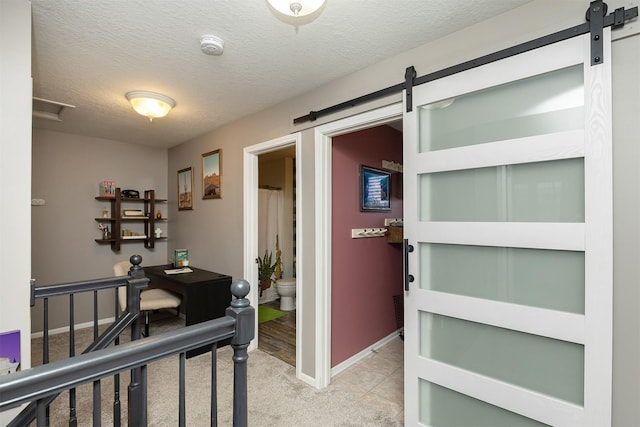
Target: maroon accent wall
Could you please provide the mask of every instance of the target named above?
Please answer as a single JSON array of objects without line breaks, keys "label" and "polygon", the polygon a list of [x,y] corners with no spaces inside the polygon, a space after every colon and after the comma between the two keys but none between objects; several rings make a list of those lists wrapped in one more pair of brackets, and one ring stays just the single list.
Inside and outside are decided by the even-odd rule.
[{"label": "maroon accent wall", "polygon": [[402,185],[397,172],[391,175],[391,212],[359,212],[359,164],[380,168],[382,159],[402,163],[402,133],[388,126],[379,126],[333,138],[332,153],[332,241],[331,312],[331,366],[333,367],[394,332],[397,327],[393,296],[403,293],[401,245],[387,243],[386,237],[351,239],[351,228],[384,227],[384,218],[403,218],[403,202],[397,195],[398,185]]}]

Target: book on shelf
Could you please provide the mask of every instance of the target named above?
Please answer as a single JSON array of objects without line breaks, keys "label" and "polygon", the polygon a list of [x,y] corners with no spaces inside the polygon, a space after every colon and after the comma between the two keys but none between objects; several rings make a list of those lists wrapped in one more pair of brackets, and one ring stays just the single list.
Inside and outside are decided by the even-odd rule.
[{"label": "book on shelf", "polygon": [[146,217],[142,210],[126,209],[128,210],[123,210],[123,216],[129,218],[133,217],[140,218],[146,218]]},{"label": "book on shelf", "polygon": [[176,249],[174,252],[174,266],[177,268],[187,267],[189,265],[188,254],[188,250],[186,249]]}]

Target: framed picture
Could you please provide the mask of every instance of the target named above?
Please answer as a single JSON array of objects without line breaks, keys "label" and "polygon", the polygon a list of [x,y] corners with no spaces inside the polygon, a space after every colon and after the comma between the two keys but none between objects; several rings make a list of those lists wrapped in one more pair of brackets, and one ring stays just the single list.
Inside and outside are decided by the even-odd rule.
[{"label": "framed picture", "polygon": [[387,171],[363,165],[360,165],[360,211],[364,212],[375,211],[391,211],[391,200],[390,196],[391,186],[391,174]]},{"label": "framed picture", "polygon": [[221,176],[222,172],[221,163],[221,150],[218,149],[204,154],[202,154],[202,183],[203,199],[217,199],[221,198]]},{"label": "framed picture", "polygon": [[177,172],[178,198],[178,210],[189,210],[193,209],[193,194],[192,190],[193,186],[193,177],[192,168],[188,167]]}]

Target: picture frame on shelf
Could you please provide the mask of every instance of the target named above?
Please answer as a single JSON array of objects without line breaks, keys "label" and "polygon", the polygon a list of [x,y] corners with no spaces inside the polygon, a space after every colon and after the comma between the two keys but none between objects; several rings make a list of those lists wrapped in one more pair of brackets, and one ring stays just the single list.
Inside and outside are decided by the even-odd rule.
[{"label": "picture frame on shelf", "polygon": [[188,167],[180,170],[177,172],[178,206],[178,210],[193,210],[193,174],[192,167]]},{"label": "picture frame on shelf", "polygon": [[202,199],[221,199],[221,185],[222,165],[221,150],[219,149],[202,154]]},{"label": "picture frame on shelf", "polygon": [[379,212],[391,210],[391,173],[385,170],[363,165],[360,165],[360,212]]},{"label": "picture frame on shelf", "polygon": [[189,265],[188,249],[175,249],[174,254],[174,267],[177,268],[181,268],[188,267]]},{"label": "picture frame on shelf", "polygon": [[99,196],[105,198],[115,198],[116,187],[114,181],[110,181],[104,180],[99,183]]},{"label": "picture frame on shelf", "polygon": [[123,217],[128,218],[147,218],[147,217],[144,212],[140,209],[127,209],[123,210]]}]

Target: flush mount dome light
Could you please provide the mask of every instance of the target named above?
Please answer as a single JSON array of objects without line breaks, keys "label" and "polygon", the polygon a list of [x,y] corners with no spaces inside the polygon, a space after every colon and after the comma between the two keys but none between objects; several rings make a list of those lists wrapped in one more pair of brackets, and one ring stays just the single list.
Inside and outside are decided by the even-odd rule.
[{"label": "flush mount dome light", "polygon": [[320,9],[326,0],[267,0],[268,2],[275,10],[284,15],[292,17],[302,17],[313,13]]},{"label": "flush mount dome light", "polygon": [[154,118],[160,118],[166,116],[169,112],[176,104],[174,100],[167,96],[157,93],[145,91],[131,91],[126,94],[126,97],[130,102],[136,112],[149,118],[151,122]]}]

